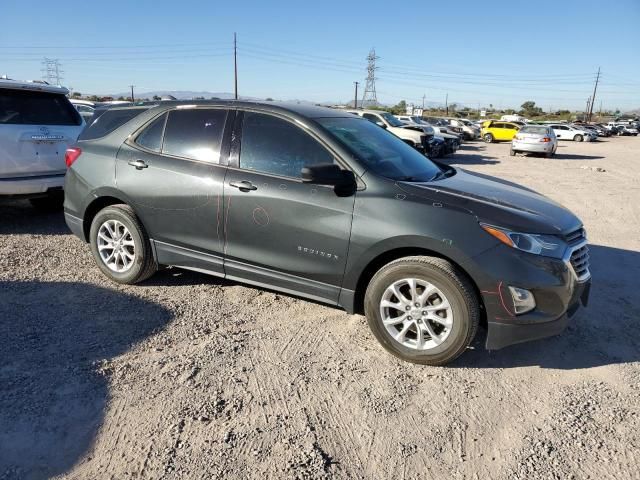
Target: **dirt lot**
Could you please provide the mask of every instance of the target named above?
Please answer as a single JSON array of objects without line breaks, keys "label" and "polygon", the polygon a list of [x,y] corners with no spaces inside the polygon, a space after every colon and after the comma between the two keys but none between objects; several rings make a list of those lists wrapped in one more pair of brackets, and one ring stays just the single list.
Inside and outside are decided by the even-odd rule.
[{"label": "dirt lot", "polygon": [[139,287],[111,285],[95,266],[88,247],[69,234],[60,214],[38,214],[25,202],[0,207],[0,479],[34,479],[56,477],[71,479],[333,478],[638,479],[640,468],[640,183],[640,138],[624,137],[588,144],[562,143],[556,159],[509,157],[507,144],[468,143],[449,163],[522,183],[566,205],[583,219],[590,237],[594,283],[590,308],[562,336],[489,353],[482,349],[483,331],[469,351],[449,368],[423,367],[401,362],[384,352],[369,332],[364,318],[312,303],[179,270],[165,270]]}]

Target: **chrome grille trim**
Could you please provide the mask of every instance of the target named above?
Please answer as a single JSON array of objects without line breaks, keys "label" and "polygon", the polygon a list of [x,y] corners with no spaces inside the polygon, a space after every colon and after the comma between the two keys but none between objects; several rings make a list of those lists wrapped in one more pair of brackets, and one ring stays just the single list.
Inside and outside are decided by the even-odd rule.
[{"label": "chrome grille trim", "polygon": [[584,239],[579,243],[569,247],[565,255],[564,260],[570,270],[574,275],[577,281],[581,283],[587,281],[591,276],[589,268],[589,251],[586,239]]}]

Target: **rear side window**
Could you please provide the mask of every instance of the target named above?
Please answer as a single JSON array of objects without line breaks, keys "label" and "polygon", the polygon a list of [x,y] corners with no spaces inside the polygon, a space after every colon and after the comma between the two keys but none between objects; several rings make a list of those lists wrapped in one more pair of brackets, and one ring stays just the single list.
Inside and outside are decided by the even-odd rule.
[{"label": "rear side window", "polygon": [[227,115],[227,111],[222,109],[188,109],[184,110],[175,110],[170,112],[166,123],[162,153],[186,158],[214,163],[219,163],[220,147]]},{"label": "rear side window", "polygon": [[167,114],[164,114],[151,122],[136,138],[135,143],[149,150],[160,152],[162,147],[162,140]]},{"label": "rear side window", "polygon": [[55,93],[6,89],[0,89],[0,124],[46,125],[77,126],[82,123],[81,117],[64,95]]},{"label": "rear side window", "polygon": [[108,109],[103,113],[98,109],[94,111],[94,115],[90,124],[83,131],[77,140],[90,140],[100,138],[109,134],[141,113],[147,110],[147,108],[126,108],[124,109]]}]

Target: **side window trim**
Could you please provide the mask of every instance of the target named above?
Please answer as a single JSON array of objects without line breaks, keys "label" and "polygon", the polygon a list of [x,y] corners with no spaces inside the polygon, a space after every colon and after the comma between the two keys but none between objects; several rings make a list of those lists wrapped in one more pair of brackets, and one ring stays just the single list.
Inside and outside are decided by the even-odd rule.
[{"label": "side window trim", "polygon": [[[160,155],[161,153],[164,140],[164,134],[169,110],[164,110],[147,121],[131,134],[129,138],[124,142],[131,146],[149,153]],[[156,151],[148,148],[138,143],[137,140],[145,131],[149,127],[157,120],[162,116],[164,116],[164,120],[161,134],[160,151]]]}]

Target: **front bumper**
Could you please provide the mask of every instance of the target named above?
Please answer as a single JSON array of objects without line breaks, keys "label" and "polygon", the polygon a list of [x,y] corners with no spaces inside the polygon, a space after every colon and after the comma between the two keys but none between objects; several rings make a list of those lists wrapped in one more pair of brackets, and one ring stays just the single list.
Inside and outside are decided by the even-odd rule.
[{"label": "front bumper", "polygon": [[0,195],[20,196],[44,194],[51,189],[61,189],[64,185],[65,173],[60,174],[18,177],[0,178]]},{"label": "front bumper", "polygon": [[[578,278],[568,258],[559,259],[529,254],[503,245],[499,245],[472,259],[481,272],[480,277],[475,279],[480,291],[485,309],[488,328],[486,348],[492,350],[498,349],[514,344],[547,337],[561,333],[580,308],[587,305],[591,282],[589,274],[584,278]],[[518,287],[531,291],[536,301],[536,309],[516,316],[508,286]]]}]

